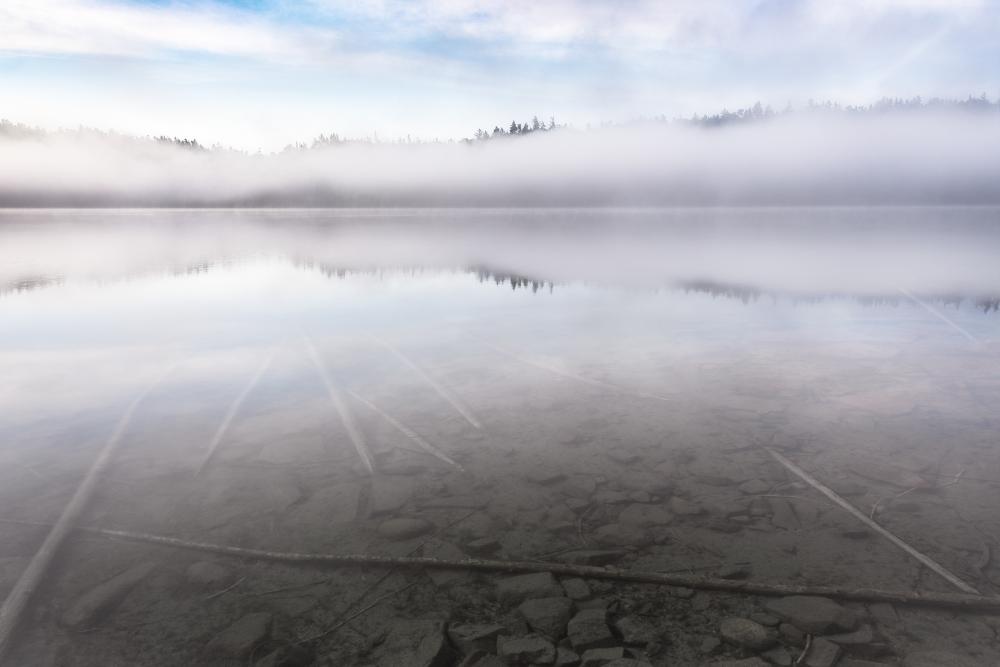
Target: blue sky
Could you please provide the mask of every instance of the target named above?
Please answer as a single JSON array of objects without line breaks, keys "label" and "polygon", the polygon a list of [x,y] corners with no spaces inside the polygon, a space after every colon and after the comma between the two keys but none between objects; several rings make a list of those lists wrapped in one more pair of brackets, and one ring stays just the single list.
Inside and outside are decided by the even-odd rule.
[{"label": "blue sky", "polygon": [[456,138],[471,135],[475,129],[540,115],[580,126],[660,114],[674,116],[749,105],[758,100],[779,107],[827,97],[854,104],[886,96],[1000,94],[1000,0],[531,0],[353,0],[253,0],[237,1],[5,0],[0,6],[0,117],[50,127],[86,125],[138,134],[171,134],[250,149],[271,150],[324,131],[353,136]]}]

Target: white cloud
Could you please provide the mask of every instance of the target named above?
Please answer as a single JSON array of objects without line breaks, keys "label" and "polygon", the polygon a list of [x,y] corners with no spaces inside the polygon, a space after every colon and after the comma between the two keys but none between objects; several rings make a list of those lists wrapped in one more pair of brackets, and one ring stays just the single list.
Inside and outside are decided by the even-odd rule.
[{"label": "white cloud", "polygon": [[302,3],[274,0],[260,8],[236,9],[205,0],[180,0],[147,6],[118,0],[0,0],[0,60],[18,60],[19,66],[5,71],[0,101],[4,116],[53,128],[83,124],[141,134],[178,134],[248,148],[273,148],[323,132],[385,136],[462,137],[476,129],[537,113],[579,125],[626,120],[642,115],[688,115],[747,105],[758,99],[778,107],[815,98],[863,104],[884,95],[962,96],[996,89],[996,72],[984,64],[999,56],[1000,6],[997,0],[742,0],[310,0]]},{"label": "white cloud", "polygon": [[333,30],[298,27],[282,27],[262,16],[210,6],[138,6],[105,2],[86,2],[79,0],[6,0],[0,6],[0,51],[34,54],[77,54],[153,58],[179,51],[286,61],[304,61],[336,46],[337,35]]},{"label": "white cloud", "polygon": [[237,10],[207,3],[142,6],[104,0],[7,0],[0,8],[0,51],[151,57],[175,51],[241,56],[266,60],[323,61],[335,52],[407,49],[407,41],[457,37],[495,49],[500,44],[529,56],[569,57],[582,48],[599,47],[609,52],[668,51],[718,47],[737,51],[747,47],[796,48],[809,43],[835,43],[839,38],[857,38],[857,30],[885,29],[884,21],[922,18],[965,21],[988,14],[988,0],[846,0],[835,2],[816,0],[793,4],[752,1],[697,0],[604,2],[576,0],[314,0],[307,5],[320,20],[312,23],[280,11],[280,5],[271,10]]}]

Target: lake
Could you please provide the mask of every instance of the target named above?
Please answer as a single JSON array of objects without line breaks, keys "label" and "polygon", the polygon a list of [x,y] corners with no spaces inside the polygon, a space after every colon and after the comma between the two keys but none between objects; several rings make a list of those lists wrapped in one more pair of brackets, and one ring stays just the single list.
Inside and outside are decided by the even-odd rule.
[{"label": "lake", "polygon": [[[980,593],[995,593],[1000,419],[1000,210],[994,207],[709,209],[7,210],[0,216],[0,593],[11,589],[101,451],[111,452],[77,524],[266,551],[557,562],[780,584],[954,593],[957,588],[824,496],[777,460],[779,454]],[[497,576],[452,570],[313,568],[75,532],[64,541],[10,656],[19,664],[172,664],[255,659],[301,649],[320,664],[406,664],[420,652],[394,630],[402,618],[511,626],[520,622],[494,598]],[[662,589],[589,580],[587,599],[606,599],[612,618],[639,616],[660,634],[638,644],[654,664],[690,664],[734,652],[707,644],[720,617],[764,603],[733,594]],[[903,626],[877,620],[888,658],[927,642],[978,652],[986,665],[1000,660],[994,640],[976,632],[977,618],[906,609]],[[268,623],[250,654],[218,647],[231,624],[256,613]],[[343,628],[347,613],[401,590]]]}]

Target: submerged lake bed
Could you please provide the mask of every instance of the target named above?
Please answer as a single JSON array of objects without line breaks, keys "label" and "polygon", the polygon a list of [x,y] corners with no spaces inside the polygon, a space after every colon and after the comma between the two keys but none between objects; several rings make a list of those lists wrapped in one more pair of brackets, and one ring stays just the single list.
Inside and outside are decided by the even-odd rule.
[{"label": "submerged lake bed", "polygon": [[[4,211],[0,220],[0,591],[10,592],[102,452],[110,453],[77,524],[53,563],[11,654],[14,664],[452,665],[572,663],[572,655],[674,665],[757,658],[768,664],[941,664],[994,664],[1000,661],[996,618],[848,594],[861,589],[935,595],[996,593],[1000,452],[996,448],[1000,350],[1000,208],[879,208]],[[533,563],[539,571],[422,567],[405,558]],[[403,558],[399,564],[311,562],[294,554]],[[588,569],[678,577],[668,585],[619,580]]]}]

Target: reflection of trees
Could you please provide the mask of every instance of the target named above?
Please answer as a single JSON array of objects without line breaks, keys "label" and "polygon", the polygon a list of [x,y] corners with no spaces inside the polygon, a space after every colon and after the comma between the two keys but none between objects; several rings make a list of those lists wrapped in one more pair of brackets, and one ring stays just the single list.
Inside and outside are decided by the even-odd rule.
[{"label": "reflection of trees", "polygon": [[497,286],[509,283],[512,290],[516,290],[520,288],[525,289],[530,288],[533,293],[537,293],[540,288],[548,286],[549,292],[552,292],[554,286],[552,282],[539,280],[507,272],[502,272],[493,270],[483,267],[474,267],[469,270],[475,273],[479,282],[494,282]]},{"label": "reflection of trees", "polygon": [[[440,267],[415,265],[355,267],[343,266],[304,257],[293,257],[288,259],[295,268],[317,272],[330,280],[347,280],[357,276],[392,276],[415,277],[430,273],[450,272],[474,275],[479,283],[492,283],[498,286],[509,285],[513,291],[521,289],[536,293],[545,287],[551,294],[557,286],[554,282],[478,265],[448,269]],[[906,300],[898,294],[867,294],[825,293],[807,294],[763,289],[753,286],[694,279],[665,286],[651,286],[648,291],[659,291],[663,288],[727,299],[737,300],[747,305],[758,302],[765,295],[774,300],[781,299],[798,304],[818,304],[834,300],[849,300],[871,308],[897,307]],[[96,283],[101,286],[143,278],[156,273],[174,277],[204,274],[216,269],[237,266],[247,260],[225,259],[216,261],[205,261],[167,268],[158,267],[101,280]],[[986,314],[1000,312],[1000,296],[944,293],[940,294],[920,294],[921,300],[947,308],[958,309],[967,303]],[[24,276],[0,284],[0,296],[64,284],[64,276]]]},{"label": "reflection of trees", "polygon": [[[756,301],[763,295],[786,299],[794,303],[821,303],[833,300],[849,299],[864,306],[875,307],[896,307],[907,300],[896,294],[875,295],[825,294],[807,294],[762,290],[756,287],[733,284],[716,283],[708,281],[687,281],[677,285],[686,293],[701,293],[719,297],[739,300],[745,304]],[[966,302],[973,304],[976,309],[988,313],[1000,311],[1000,296],[978,296],[950,294],[921,294],[921,299],[944,307],[958,309]]]},{"label": "reflection of trees", "polygon": [[0,297],[5,295],[26,292],[46,287],[60,285],[64,282],[63,278],[59,276],[28,276],[19,278],[0,284]]}]

